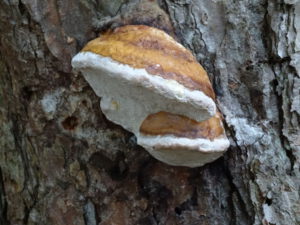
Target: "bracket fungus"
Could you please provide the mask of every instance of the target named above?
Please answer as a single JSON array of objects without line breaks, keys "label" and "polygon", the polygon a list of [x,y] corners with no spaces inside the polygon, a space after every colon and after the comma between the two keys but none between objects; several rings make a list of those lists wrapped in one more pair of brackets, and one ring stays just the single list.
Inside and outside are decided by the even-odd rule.
[{"label": "bracket fungus", "polygon": [[101,109],[108,119],[130,131],[136,135],[138,144],[142,146],[154,157],[170,165],[196,167],[212,161],[221,156],[224,151],[229,147],[229,142],[225,134],[220,116],[216,109],[214,92],[206,72],[190,52],[163,31],[152,27],[141,25],[127,25],[107,32],[90,42],[73,58],[72,63],[73,68],[80,70],[97,95],[101,98]]}]

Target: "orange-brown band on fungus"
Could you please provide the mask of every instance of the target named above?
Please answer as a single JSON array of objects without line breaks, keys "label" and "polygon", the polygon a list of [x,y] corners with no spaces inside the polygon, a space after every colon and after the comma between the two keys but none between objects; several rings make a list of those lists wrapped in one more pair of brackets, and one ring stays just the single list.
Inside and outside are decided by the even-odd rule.
[{"label": "orange-brown band on fungus", "polygon": [[143,122],[140,128],[140,132],[144,135],[173,135],[179,137],[184,137],[193,139],[200,138],[206,138],[212,140],[224,134],[224,130],[221,124],[220,117],[218,113],[213,117],[207,120],[200,122],[198,122],[187,117],[166,112],[160,112],[153,114],[149,115]]},{"label": "orange-brown band on fungus", "polygon": [[141,25],[128,25],[105,33],[98,38],[89,42],[82,51],[89,51],[101,55],[105,57],[109,57],[121,63],[129,65],[135,68],[143,68],[147,70],[147,72],[153,75],[158,75],[166,79],[173,79],[190,89],[196,90],[200,90],[210,97],[215,99],[215,95],[206,72],[200,64],[196,60],[194,56],[186,49],[180,45],[171,37],[158,29]]}]

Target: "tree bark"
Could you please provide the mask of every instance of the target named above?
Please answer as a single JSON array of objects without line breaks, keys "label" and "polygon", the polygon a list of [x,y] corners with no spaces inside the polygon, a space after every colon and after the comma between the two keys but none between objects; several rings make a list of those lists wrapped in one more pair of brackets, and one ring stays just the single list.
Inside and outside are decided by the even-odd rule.
[{"label": "tree bark", "polygon": [[[69,61],[87,42],[98,35],[100,25],[119,17],[121,13],[134,6],[139,1],[77,0],[0,0],[0,7],[0,187],[0,224],[6,225],[61,224],[110,225],[145,224],[186,224],[233,225],[264,224],[289,225],[300,224],[300,121],[300,2],[296,0],[215,1],[161,0],[158,4],[170,17],[176,35],[183,45],[190,49],[208,72],[217,95],[218,106],[225,118],[226,130],[231,142],[231,147],[221,159],[200,168],[193,169],[169,166],[155,160],[136,144],[133,135],[109,121],[102,115],[97,97],[80,74],[73,74]],[[142,4],[156,4],[156,2],[143,0]]]}]

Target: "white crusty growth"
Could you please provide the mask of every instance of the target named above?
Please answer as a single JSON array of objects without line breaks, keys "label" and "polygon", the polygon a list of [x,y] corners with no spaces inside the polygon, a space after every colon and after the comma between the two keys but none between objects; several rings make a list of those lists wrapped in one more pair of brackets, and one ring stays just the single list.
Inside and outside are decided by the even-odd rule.
[{"label": "white crusty growth", "polygon": [[146,136],[139,134],[137,137],[138,144],[144,147],[151,155],[157,159],[166,163],[174,166],[178,166],[199,167],[220,157],[229,146],[229,142],[226,137],[222,137],[212,140],[201,138],[192,139],[188,138],[184,138],[176,137],[171,135],[155,136]]}]

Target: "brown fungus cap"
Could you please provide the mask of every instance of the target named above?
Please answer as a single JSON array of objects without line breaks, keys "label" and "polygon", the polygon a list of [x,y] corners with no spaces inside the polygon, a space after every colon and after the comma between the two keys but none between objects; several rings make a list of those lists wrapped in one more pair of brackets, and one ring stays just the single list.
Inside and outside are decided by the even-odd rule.
[{"label": "brown fungus cap", "polygon": [[207,120],[198,122],[187,117],[165,112],[159,112],[148,116],[143,122],[140,128],[140,131],[138,135],[138,143],[146,149],[153,156],[157,159],[171,165],[178,166],[183,166],[194,167],[201,166],[218,158],[225,152],[229,145],[229,142],[225,134],[221,119],[221,115],[219,113]]},{"label": "brown fungus cap", "polygon": [[144,135],[150,135],[154,136],[161,135],[173,135],[177,137],[182,137],[192,139],[202,138],[206,139],[213,140],[224,135],[224,129],[222,125],[221,119],[221,114],[219,113],[209,119],[204,121],[198,122],[187,117],[166,112],[159,112],[154,114],[149,115],[143,122],[140,128],[140,133]]},{"label": "brown fungus cap", "polygon": [[80,70],[97,95],[101,98],[100,105],[102,111],[109,120],[134,133],[137,138],[137,143],[144,147],[150,154],[159,160],[171,165],[181,166],[196,167],[212,161],[221,156],[230,144],[224,132],[220,114],[216,113],[215,95],[206,72],[191,53],[167,34],[156,28],[140,25],[129,25],[106,32],[99,37],[89,42],[72,60],[73,68]]},{"label": "brown fungus cap", "polygon": [[117,28],[112,31],[109,31],[103,34],[98,38],[91,41],[83,48],[82,52],[92,52],[107,57],[109,57],[121,63],[129,65],[134,68],[142,68],[151,74],[160,76],[166,79],[170,79],[174,80],[188,88],[194,90],[200,90],[208,96],[215,100],[215,95],[206,72],[191,53],[171,37],[161,30],[152,27],[141,25],[128,25],[126,26]]}]

